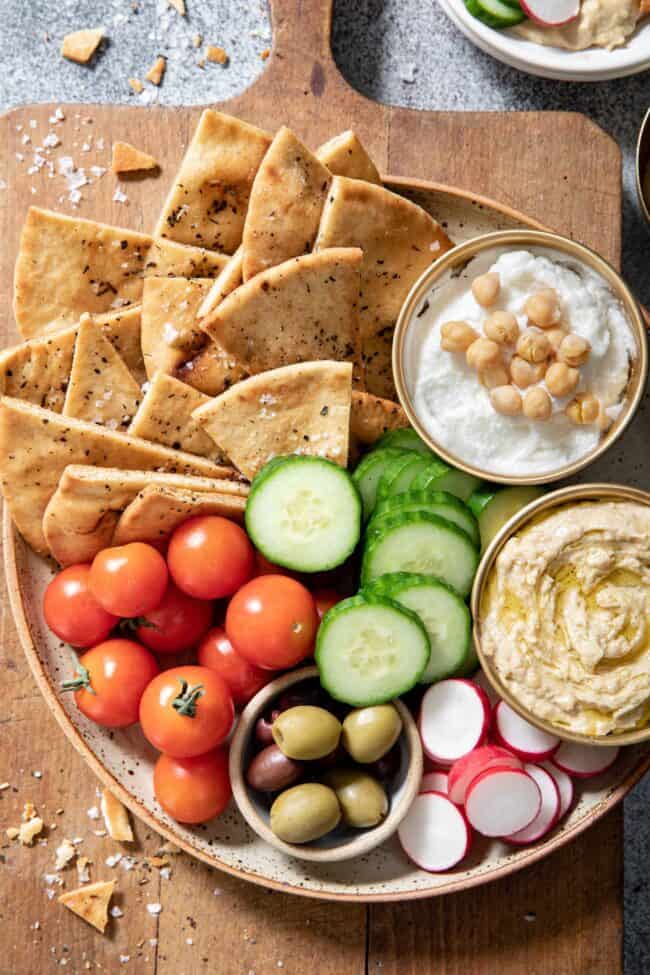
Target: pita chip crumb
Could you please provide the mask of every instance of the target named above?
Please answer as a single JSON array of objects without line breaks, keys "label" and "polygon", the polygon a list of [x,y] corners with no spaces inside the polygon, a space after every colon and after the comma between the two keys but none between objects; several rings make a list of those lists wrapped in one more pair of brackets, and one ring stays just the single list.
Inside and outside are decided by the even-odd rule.
[{"label": "pita chip crumb", "polygon": [[206,57],[209,62],[225,65],[229,61],[229,57],[226,51],[221,47],[209,45],[206,49]]},{"label": "pita chip crumb", "polygon": [[264,61],[266,61],[269,57],[271,53],[271,52],[270,48],[266,47],[260,54],[260,58]]},{"label": "pita chip crumb", "polygon": [[72,842],[68,839],[64,838],[60,845],[57,847],[56,851],[55,870],[59,871],[63,869],[73,860],[76,855],[76,850]]},{"label": "pita chip crumb", "polygon": [[43,821],[39,816],[34,816],[26,822],[21,823],[18,832],[18,839],[22,845],[31,846],[36,836],[42,831],[43,825]]},{"label": "pita chip crumb", "polygon": [[177,10],[177,12],[183,16],[186,14],[185,0],[168,0],[168,3]]},{"label": "pita chip crumb", "polygon": [[166,58],[162,56],[158,56],[152,66],[146,74],[146,80],[158,86],[160,85],[166,70]]},{"label": "pita chip crumb", "polygon": [[127,810],[109,789],[105,789],[102,793],[100,805],[103,817],[109,834],[112,839],[124,842],[133,842],[134,838]]},{"label": "pita chip crumb", "polygon": [[101,881],[86,885],[64,893],[58,897],[58,901],[74,913],[93,926],[103,934],[108,920],[108,909],[116,881]]},{"label": "pita chip crumb", "polygon": [[136,78],[129,78],[128,81],[130,87],[135,93],[140,94],[144,90],[144,86],[140,80]]},{"label": "pita chip crumb", "polygon": [[68,34],[63,39],[61,50],[62,56],[69,60],[73,61],[80,64],[85,64],[90,61],[100,44],[104,36],[104,28],[98,28],[96,29],[85,29]]},{"label": "pita chip crumb", "polygon": [[92,862],[88,857],[82,856],[77,858],[76,865],[78,879],[80,884],[88,883],[90,880],[90,876],[89,867]]},{"label": "pita chip crumb", "polygon": [[9,827],[5,830],[5,834],[9,840],[15,840],[19,835],[19,829],[15,827]]},{"label": "pita chip crumb", "polygon": [[114,173],[126,173],[152,170],[157,169],[159,164],[155,158],[126,142],[116,141],[112,147],[112,157],[111,168]]},{"label": "pita chip crumb", "polygon": [[200,48],[203,41],[203,38],[201,34],[195,34],[192,39],[192,43],[195,48]]}]

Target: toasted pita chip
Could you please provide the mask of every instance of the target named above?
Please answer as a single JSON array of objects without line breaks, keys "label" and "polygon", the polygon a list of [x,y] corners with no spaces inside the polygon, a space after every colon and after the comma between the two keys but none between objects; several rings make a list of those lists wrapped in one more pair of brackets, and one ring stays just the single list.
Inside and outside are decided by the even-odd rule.
[{"label": "toasted pita chip", "polygon": [[108,920],[108,908],[116,883],[115,881],[99,881],[65,892],[58,897],[58,902],[86,921],[102,933],[104,933]]},{"label": "toasted pita chip", "polygon": [[209,398],[194,388],[160,371],[153,377],[140,406],[129,428],[131,435],[222,462],[223,455],[213,440],[192,417],[192,412],[203,404],[209,402]]},{"label": "toasted pita chip", "polygon": [[251,481],[261,468],[273,457],[295,453],[325,457],[345,467],[347,463],[350,421],[352,364],[329,361],[320,361],[287,366],[253,376],[200,407],[194,413],[195,419],[222,449],[236,467]]},{"label": "toasted pita chip", "polygon": [[357,248],[333,248],[318,254],[303,255],[260,273],[227,296],[210,315],[200,321],[200,326],[247,370],[255,373],[297,362],[328,359],[340,361],[358,359],[358,307],[359,269],[364,254]]},{"label": "toasted pita chip", "polygon": [[55,412],[62,412],[72,364],[77,332],[75,327],[37,339],[33,339],[3,351],[0,355],[0,393],[28,401]]},{"label": "toasted pita chip", "polygon": [[386,326],[378,334],[365,336],[362,339],[363,373],[365,390],[379,397],[389,400],[397,399],[392,366],[392,350],[394,327]]},{"label": "toasted pita chip", "polygon": [[210,290],[199,307],[196,316],[200,318],[207,316],[222,300],[242,283],[243,277],[243,245],[240,245],[216,278]]},{"label": "toasted pita chip", "polygon": [[81,316],[81,321],[88,317],[100,328],[127,366],[140,386],[144,383],[146,379],[141,344],[141,305],[135,305],[125,309],[99,315]]},{"label": "toasted pita chip", "polygon": [[110,837],[115,840],[122,842],[133,842],[134,838],[127,810],[109,789],[104,789],[102,792],[100,805],[103,818]]},{"label": "toasted pita chip", "polygon": [[113,429],[126,430],[135,414],[142,399],[142,391],[135,379],[108,339],[90,318],[86,316],[79,326],[74,355],[63,411],[65,416],[103,425]]},{"label": "toasted pita chip", "polygon": [[319,147],[316,153],[317,158],[326,166],[333,175],[343,176],[367,181],[372,183],[381,184],[381,179],[378,170],[358,136],[351,130],[347,130],[331,139]]},{"label": "toasted pita chip", "polygon": [[158,222],[154,236],[232,254],[241,243],[244,221],[253,180],[272,139],[268,134],[240,120],[208,109],[203,112]]},{"label": "toasted pita chip", "polygon": [[356,444],[367,445],[372,445],[388,431],[409,426],[408,420],[402,408],[398,403],[359,391],[352,391],[350,425],[350,437]]},{"label": "toasted pita chip", "polygon": [[212,285],[210,279],[196,278],[189,279],[180,277],[168,278],[155,277],[145,279],[142,308],[142,325],[141,338],[145,369],[150,380],[159,371],[170,373],[204,346],[206,342],[205,335],[197,325],[196,314],[198,307]]},{"label": "toasted pita chip", "polygon": [[100,44],[104,36],[104,28],[98,28],[96,29],[84,29],[65,35],[62,42],[61,55],[65,58],[80,64],[85,64],[89,62]]},{"label": "toasted pita chip", "polygon": [[641,0],[640,7],[639,15],[639,19],[644,17],[650,15],[650,0]]},{"label": "toasted pita chip", "polygon": [[139,302],[142,292],[142,275],[151,241],[151,237],[131,231],[31,207],[23,227],[14,280],[14,309],[16,321],[23,336],[30,339],[49,329],[76,323],[84,312],[99,313],[113,310],[117,301],[122,305]]},{"label": "toasted pita chip", "polygon": [[144,272],[146,277],[172,277],[217,279],[232,258],[214,251],[162,239],[156,239],[153,243],[149,252]]},{"label": "toasted pita chip", "polygon": [[243,233],[244,260],[243,265],[243,280],[247,281],[260,272],[310,251],[314,242],[331,177],[328,171],[290,129],[282,127],[276,134],[257,172],[252,188]]},{"label": "toasted pita chip", "polygon": [[115,141],[112,146],[112,153],[111,168],[114,173],[127,173],[154,170],[160,168],[157,160],[152,156],[138,149],[129,143],[120,141]]},{"label": "toasted pita chip", "polygon": [[215,397],[249,375],[234,357],[227,354],[223,348],[213,341],[208,341],[205,347],[194,357],[175,369],[173,374],[175,378],[210,397]]},{"label": "toasted pita chip", "polygon": [[114,544],[121,545],[134,541],[155,542],[168,538],[176,527],[190,517],[201,515],[217,515],[243,522],[246,503],[246,498],[221,493],[217,491],[199,494],[187,490],[156,485],[149,485],[141,491],[123,512],[117,524],[113,538]]}]

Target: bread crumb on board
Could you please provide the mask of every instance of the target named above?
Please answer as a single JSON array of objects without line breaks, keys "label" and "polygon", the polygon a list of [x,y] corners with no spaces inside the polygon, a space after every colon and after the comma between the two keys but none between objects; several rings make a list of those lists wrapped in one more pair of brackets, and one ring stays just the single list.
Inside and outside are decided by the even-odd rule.
[{"label": "bread crumb on board", "polygon": [[144,86],[140,80],[133,77],[128,79],[128,83],[131,88],[135,93],[140,94],[144,90]]},{"label": "bread crumb on board", "polygon": [[223,65],[227,64],[229,60],[229,57],[226,51],[221,47],[210,45],[206,46],[206,57],[209,62],[216,63]]},{"label": "bread crumb on board", "polygon": [[127,810],[109,789],[104,789],[101,798],[101,811],[110,837],[121,842],[133,842],[134,838]]},{"label": "bread crumb on board", "polygon": [[158,86],[160,85],[166,70],[166,58],[162,56],[158,56],[156,60],[145,76],[148,81]]},{"label": "bread crumb on board", "polygon": [[89,923],[103,934],[109,917],[108,908],[116,883],[115,881],[101,881],[86,885],[59,895],[58,901],[74,913]]},{"label": "bread crumb on board", "polygon": [[99,46],[104,36],[104,28],[100,27],[95,29],[84,29],[65,35],[63,39],[61,50],[61,55],[65,58],[80,64],[87,64],[92,58]]},{"label": "bread crumb on board", "polygon": [[185,0],[168,0],[169,5],[175,8],[180,15],[185,16],[186,14]]},{"label": "bread crumb on board", "polygon": [[148,171],[157,169],[159,165],[156,159],[150,155],[138,149],[129,143],[119,141],[115,141],[112,147],[112,157],[111,168],[114,173],[124,173]]}]

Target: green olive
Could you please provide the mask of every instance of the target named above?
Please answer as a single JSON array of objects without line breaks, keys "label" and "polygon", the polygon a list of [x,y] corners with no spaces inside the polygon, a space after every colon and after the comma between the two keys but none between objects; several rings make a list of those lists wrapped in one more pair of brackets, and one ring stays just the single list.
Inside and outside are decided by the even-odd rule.
[{"label": "green olive", "polygon": [[326,781],[334,790],[341,807],[343,821],[346,825],[357,828],[367,828],[376,826],[384,819],[388,811],[388,801],[385,791],[376,779],[359,769],[334,769],[326,775]]},{"label": "green olive", "polygon": [[344,720],[342,732],[342,743],[349,755],[356,761],[363,764],[375,762],[388,752],[398,739],[402,729],[402,721],[398,711],[391,703],[351,711]]},{"label": "green olive", "polygon": [[275,799],[270,811],[270,826],[276,836],[287,843],[303,844],[318,839],[335,828],[341,820],[341,810],[335,792],[327,786],[317,783],[307,783],[296,786],[283,792]]},{"label": "green olive", "polygon": [[272,732],[274,741],[287,757],[297,760],[313,760],[322,758],[335,750],[339,742],[341,731],[341,726],[337,718],[324,708],[308,705],[298,705],[283,712],[273,721]]}]

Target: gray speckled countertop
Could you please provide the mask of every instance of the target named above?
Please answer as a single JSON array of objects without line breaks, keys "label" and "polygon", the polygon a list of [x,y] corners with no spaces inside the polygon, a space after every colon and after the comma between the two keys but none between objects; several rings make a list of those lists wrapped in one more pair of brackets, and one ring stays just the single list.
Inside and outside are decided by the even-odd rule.
[{"label": "gray speckled countertop", "polygon": [[[263,0],[187,0],[188,18],[182,18],[163,0],[2,0],[2,27],[0,34],[0,109],[35,101],[78,101],[143,102],[153,97],[162,104],[197,104],[221,100],[244,89],[264,67],[259,54],[270,45],[270,23]],[[569,109],[586,113],[617,140],[624,153],[624,271],[640,298],[650,305],[650,238],[636,206],[633,165],[636,132],[650,103],[650,73],[614,82],[584,85],[547,81],[527,76],[498,63],[472,46],[446,18],[435,0],[337,0],[332,45],[341,70],[350,83],[369,96],[385,102],[428,109],[495,110]],[[625,802],[625,975],[645,975],[650,969],[650,906],[648,880],[650,873],[650,775]],[[84,69],[57,56],[61,37],[71,30],[104,24],[110,38],[93,66]],[[141,77],[159,52],[168,55],[167,77],[160,89],[134,96],[126,80],[131,76]],[[211,63],[202,70],[194,64],[200,55],[191,44],[195,34],[228,50],[231,60],[226,69]]]}]

